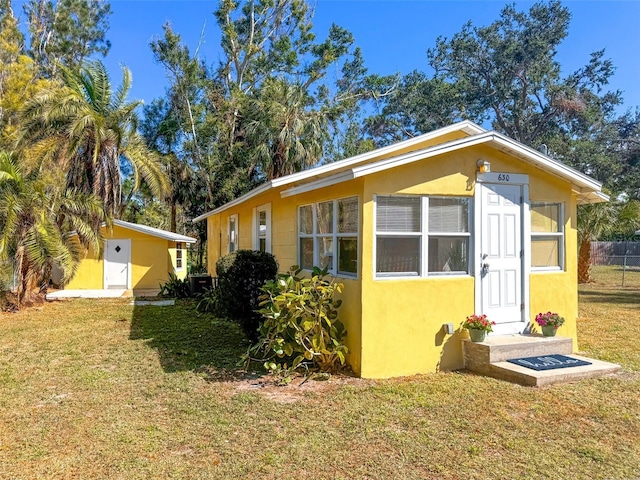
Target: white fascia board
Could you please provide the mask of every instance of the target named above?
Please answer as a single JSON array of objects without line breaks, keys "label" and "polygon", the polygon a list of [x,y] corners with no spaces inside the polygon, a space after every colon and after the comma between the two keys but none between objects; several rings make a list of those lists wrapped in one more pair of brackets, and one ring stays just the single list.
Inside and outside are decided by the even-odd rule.
[{"label": "white fascia board", "polygon": [[533,164],[564,178],[581,187],[585,187],[591,190],[600,191],[603,185],[594,179],[568,166],[549,157],[534,149],[512,139],[497,132],[492,132],[496,143],[512,149],[529,160]]},{"label": "white fascia board", "polygon": [[171,241],[189,243],[195,243],[196,239],[191,237],[160,229],[153,227],[127,222],[122,220],[114,219],[113,224],[123,228],[126,228],[135,231]]},{"label": "white fascia board", "polygon": [[462,131],[470,135],[474,135],[486,132],[486,130],[470,121],[462,121],[407,140],[348,158],[276,179],[272,181],[273,187],[283,186],[292,183],[301,181],[338,170],[342,170],[349,167],[410,146],[457,131]]},{"label": "white fascia board", "polygon": [[219,213],[254,197],[269,190],[273,187],[273,180],[268,182],[229,202],[213,210],[199,216],[193,219],[191,223],[196,223],[205,219],[215,214]]},{"label": "white fascia board", "polygon": [[440,155],[479,144],[488,143],[495,145],[499,149],[506,150],[549,173],[554,174],[569,181],[580,189],[599,192],[602,186],[599,182],[589,177],[526,146],[495,132],[491,131],[428,148],[354,168],[353,173],[354,178],[360,177],[435,156]]},{"label": "white fascia board", "polygon": [[347,171],[338,173],[318,180],[288,189],[281,192],[281,197],[284,198],[311,191],[340,183],[351,180],[354,178],[352,169]]},{"label": "white fascia board", "polygon": [[491,139],[492,131],[486,133],[452,141],[447,143],[408,153],[363,166],[354,168],[353,171],[354,178],[364,176],[407,164],[435,156],[440,155],[466,147],[478,144],[485,143]]},{"label": "white fascia board", "polygon": [[424,134],[419,136],[384,147],[348,158],[300,172],[274,179],[238,198],[216,209],[194,218],[191,222],[196,223],[252,198],[272,188],[283,187],[293,183],[305,181],[328,174],[333,178],[332,172],[339,173],[350,167],[411,146],[427,140],[461,130],[469,135],[477,135],[487,131],[471,121],[466,120]]},{"label": "white fascia board", "polygon": [[605,203],[609,201],[610,197],[602,192],[598,191],[593,191],[582,194],[579,193],[577,196],[577,204],[582,205],[598,203]]}]

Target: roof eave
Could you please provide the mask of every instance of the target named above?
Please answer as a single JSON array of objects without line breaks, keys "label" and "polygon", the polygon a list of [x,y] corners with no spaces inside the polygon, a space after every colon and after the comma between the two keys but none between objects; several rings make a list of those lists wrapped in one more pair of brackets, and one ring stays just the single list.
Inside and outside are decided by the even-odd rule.
[{"label": "roof eave", "polygon": [[[177,242],[194,243],[198,240],[194,238],[172,232],[165,231],[151,227],[143,226],[117,219],[113,219],[113,224],[123,228],[125,228],[162,239]],[[103,227],[107,225],[103,223]],[[148,230],[152,228],[154,230]]]},{"label": "roof eave", "polygon": [[213,210],[194,218],[191,222],[196,223],[248,200],[273,188],[282,187],[298,182],[310,183],[315,182],[322,183],[322,180],[352,170],[350,167],[366,161],[412,145],[456,131],[462,131],[471,136],[487,132],[483,128],[471,121],[465,120],[410,139],[335,162],[274,179],[227,203]]},{"label": "roof eave", "polygon": [[261,194],[269,190],[273,187],[273,180],[265,183],[257,187],[243,195],[213,210],[199,216],[193,219],[191,223],[196,223],[206,219],[207,218],[230,208],[252,198]]}]

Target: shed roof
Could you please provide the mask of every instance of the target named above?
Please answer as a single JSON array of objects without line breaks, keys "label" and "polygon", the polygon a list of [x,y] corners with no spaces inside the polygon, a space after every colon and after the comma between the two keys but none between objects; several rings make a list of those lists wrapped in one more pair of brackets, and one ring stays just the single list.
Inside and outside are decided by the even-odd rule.
[{"label": "shed roof", "polygon": [[125,228],[153,236],[172,241],[177,242],[192,243],[196,242],[196,239],[191,237],[153,227],[124,221],[115,219],[112,224]]},{"label": "shed roof", "polygon": [[[540,152],[495,131],[488,131],[469,121],[463,121],[411,139],[336,162],[271,180],[230,202],[195,218],[192,222],[198,222],[274,188],[291,186],[281,192],[282,198],[321,188],[392,168],[476,145],[485,144],[521,159],[546,172],[570,182],[578,197],[578,204],[608,201],[609,197],[601,191],[603,185],[590,177]],[[454,132],[463,134],[460,138],[433,145],[432,140]],[[428,144],[431,140],[431,145],[425,147],[420,145]],[[414,146],[415,150],[406,151]]]}]

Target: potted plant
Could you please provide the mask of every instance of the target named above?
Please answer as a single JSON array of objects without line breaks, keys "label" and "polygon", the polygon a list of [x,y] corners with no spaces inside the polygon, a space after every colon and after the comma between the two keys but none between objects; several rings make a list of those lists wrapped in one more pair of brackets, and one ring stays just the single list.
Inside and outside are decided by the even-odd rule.
[{"label": "potted plant", "polygon": [[495,322],[488,320],[486,315],[478,315],[475,314],[468,316],[462,326],[468,330],[471,341],[476,342],[483,342],[487,333],[493,331],[491,326],[495,325]]},{"label": "potted plant", "polygon": [[550,312],[544,313],[540,313],[536,316],[535,321],[541,328],[543,336],[555,336],[558,328],[565,323],[565,319],[558,314]]}]

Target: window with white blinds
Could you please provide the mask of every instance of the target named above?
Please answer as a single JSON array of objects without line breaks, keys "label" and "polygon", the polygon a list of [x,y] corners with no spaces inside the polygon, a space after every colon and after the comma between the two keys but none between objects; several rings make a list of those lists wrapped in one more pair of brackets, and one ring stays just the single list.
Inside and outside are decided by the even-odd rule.
[{"label": "window with white blinds", "polygon": [[322,268],[327,267],[331,273],[349,276],[356,276],[358,267],[359,213],[358,197],[350,197],[341,199],[322,202],[298,207],[298,228],[299,264],[302,268],[311,269],[315,266]]},{"label": "window with white blinds", "polygon": [[532,202],[530,210],[531,218],[531,267],[535,270],[560,270],[564,268],[564,252],[563,205],[559,203],[538,203]]},{"label": "window with white blinds", "polygon": [[465,197],[388,196],[376,196],[376,275],[380,277],[391,276],[412,276],[464,274],[469,273],[470,217],[470,199]]}]

